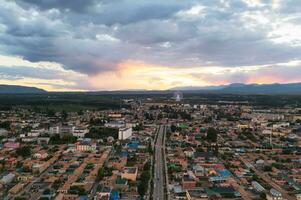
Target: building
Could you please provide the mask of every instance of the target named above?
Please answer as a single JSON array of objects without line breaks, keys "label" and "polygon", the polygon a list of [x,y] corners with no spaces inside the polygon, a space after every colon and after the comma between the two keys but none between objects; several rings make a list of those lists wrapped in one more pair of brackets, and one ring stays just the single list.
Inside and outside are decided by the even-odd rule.
[{"label": "building", "polygon": [[84,138],[86,133],[90,132],[89,131],[88,129],[84,128],[75,128],[72,134],[74,134],[72,135],[78,138]]},{"label": "building", "polygon": [[260,192],[264,192],[265,190],[266,189],[262,186],[256,181],[252,181],[252,185],[255,190],[260,193]]},{"label": "building", "polygon": [[272,188],[269,193],[268,193],[266,197],[267,199],[268,200],[283,200],[282,194],[278,191]]},{"label": "building", "polygon": [[11,173],[8,174],[2,177],[2,180],[1,178],[0,183],[4,184],[8,184],[12,182],[14,180],[15,176],[15,174]]},{"label": "building", "polygon": [[20,147],[20,143],[18,142],[7,142],[4,144],[4,148],[15,149],[19,148]]},{"label": "building", "polygon": [[49,129],[49,133],[52,135],[59,134],[60,132],[60,127],[58,126],[51,126]]},{"label": "building", "polygon": [[201,189],[195,189],[191,190],[186,190],[186,196],[187,200],[208,200],[209,198],[206,192]]},{"label": "building", "polygon": [[87,141],[81,141],[77,143],[76,142],[76,147],[77,151],[87,152],[88,151],[96,151],[97,147],[96,143],[92,143]]},{"label": "building", "polygon": [[125,140],[132,136],[132,128],[121,128],[119,129],[118,138],[120,140]]},{"label": "building", "polygon": [[138,172],[138,169],[135,167],[125,167],[123,170],[122,174],[121,175],[122,178],[129,180],[136,181]]},{"label": "building", "polygon": [[65,125],[61,125],[51,126],[49,129],[49,134],[53,135],[58,134],[60,134],[62,136],[68,134],[73,134],[74,130],[75,130],[75,126],[71,125],[63,124]]},{"label": "building", "polygon": [[74,130],[75,130],[75,126],[69,125],[64,125],[60,127],[60,132],[61,136],[68,134],[73,134]]},{"label": "building", "polygon": [[196,186],[196,181],[191,177],[187,175],[184,175],[182,179],[182,185],[183,189],[194,189]]}]

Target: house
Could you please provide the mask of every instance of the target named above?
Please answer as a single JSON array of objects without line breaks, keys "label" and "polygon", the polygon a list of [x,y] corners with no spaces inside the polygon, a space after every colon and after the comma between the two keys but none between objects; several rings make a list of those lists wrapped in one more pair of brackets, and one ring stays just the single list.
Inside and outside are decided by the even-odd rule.
[{"label": "house", "polygon": [[195,180],[191,177],[188,175],[184,175],[182,179],[182,185],[183,189],[194,189],[196,186],[196,180]]},{"label": "house", "polygon": [[193,157],[195,150],[195,149],[191,147],[187,147],[184,151],[184,153],[186,156],[187,157]]},{"label": "house", "polygon": [[79,141],[81,142],[77,142],[76,145],[76,150],[79,151],[85,152],[90,151],[96,151],[97,147],[96,143],[92,143],[88,141]]},{"label": "house", "polygon": [[187,200],[208,200],[209,198],[206,192],[202,189],[193,189],[189,190],[186,190],[186,196]]},{"label": "house", "polygon": [[213,196],[215,195],[223,197],[228,197],[230,196],[235,197],[239,197],[241,196],[239,192],[238,192],[232,187],[228,187],[216,186],[214,187],[206,188],[206,192],[209,196]]},{"label": "house", "polygon": [[36,153],[32,156],[35,158],[40,159],[44,159],[48,157],[48,153],[46,152],[39,152],[41,153]]},{"label": "house", "polygon": [[125,190],[127,190],[129,188],[128,181],[129,180],[120,177],[116,177],[118,178],[116,179],[113,185],[114,189]]},{"label": "house", "polygon": [[122,178],[129,180],[136,181],[138,172],[138,169],[135,167],[125,167],[123,170],[122,174],[121,175]]},{"label": "house", "polygon": [[20,147],[20,143],[18,142],[7,142],[4,144],[4,148],[15,149],[19,148]]}]

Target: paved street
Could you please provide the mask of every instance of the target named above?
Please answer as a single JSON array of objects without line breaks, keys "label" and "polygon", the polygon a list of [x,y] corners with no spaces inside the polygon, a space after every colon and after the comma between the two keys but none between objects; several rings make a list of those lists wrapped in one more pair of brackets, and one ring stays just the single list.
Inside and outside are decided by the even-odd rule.
[{"label": "paved street", "polygon": [[165,127],[162,125],[160,125],[158,129],[157,136],[157,140],[155,146],[155,159],[154,178],[154,188],[153,199],[156,200],[161,200],[165,199],[164,190],[164,184],[165,180],[164,173],[163,148],[164,148],[163,143],[163,139],[165,132]]},{"label": "paved street", "polygon": [[[258,170],[254,167],[252,165],[252,169],[255,173],[255,174],[261,178],[268,184],[272,187],[280,192],[285,199],[290,200],[295,200],[295,198],[289,195],[287,191],[282,188],[277,184],[268,176],[267,176],[262,172]],[[241,156],[239,156],[240,161],[241,161],[246,165],[251,164]]]}]

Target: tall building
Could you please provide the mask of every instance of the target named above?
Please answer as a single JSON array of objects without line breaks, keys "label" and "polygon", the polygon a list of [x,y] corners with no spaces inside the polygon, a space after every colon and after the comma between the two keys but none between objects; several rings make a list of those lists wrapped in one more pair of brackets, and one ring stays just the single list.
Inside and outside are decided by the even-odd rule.
[{"label": "tall building", "polygon": [[123,140],[127,139],[132,136],[132,128],[121,128],[119,129],[118,138],[119,140]]}]

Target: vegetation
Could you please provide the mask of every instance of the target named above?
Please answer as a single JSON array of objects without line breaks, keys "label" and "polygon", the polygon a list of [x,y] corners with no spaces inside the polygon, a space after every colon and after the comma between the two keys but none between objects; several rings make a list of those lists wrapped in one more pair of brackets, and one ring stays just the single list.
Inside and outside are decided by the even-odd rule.
[{"label": "vegetation", "polygon": [[21,156],[25,158],[30,156],[31,154],[31,147],[29,146],[24,146],[22,147],[21,147],[16,150],[16,154],[19,156]]},{"label": "vegetation", "polygon": [[138,186],[138,191],[139,195],[143,198],[146,193],[148,189],[148,184],[150,180],[150,166],[151,168],[150,162],[148,162],[144,165],[143,172],[141,173],[140,180]]},{"label": "vegetation", "polygon": [[50,144],[71,144],[76,142],[77,141],[77,137],[70,135],[66,135],[62,137],[59,137],[61,136],[57,134],[55,135],[50,137]]},{"label": "vegetation", "polygon": [[85,136],[86,137],[96,139],[105,139],[110,136],[117,140],[118,136],[118,129],[106,127],[100,127],[92,126],[89,131]]},{"label": "vegetation", "polygon": [[0,122],[0,128],[7,129],[5,130],[10,130],[10,125],[12,124],[8,121],[3,121],[5,122]]},{"label": "vegetation", "polygon": [[207,138],[206,138],[208,142],[212,143],[216,143],[217,141],[217,137],[218,131],[214,128],[210,127],[207,132]]},{"label": "vegetation", "polygon": [[143,130],[143,125],[141,123],[139,124],[134,127],[133,126],[133,131],[139,131]]},{"label": "vegetation", "polygon": [[71,186],[69,192],[72,194],[84,195],[87,194],[86,189],[85,191],[84,187],[75,185],[76,186]]},{"label": "vegetation", "polygon": [[104,177],[104,168],[99,168],[97,175],[97,179],[100,180],[102,180]]}]

